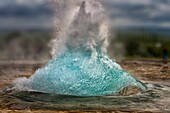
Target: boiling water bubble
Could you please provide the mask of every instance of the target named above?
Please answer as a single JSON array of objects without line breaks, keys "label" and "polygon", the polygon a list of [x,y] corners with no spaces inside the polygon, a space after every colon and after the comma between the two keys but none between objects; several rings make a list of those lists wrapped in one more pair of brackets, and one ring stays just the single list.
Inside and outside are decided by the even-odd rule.
[{"label": "boiling water bubble", "polygon": [[48,93],[52,93],[66,95],[88,96],[95,96],[117,94],[126,87],[133,86],[137,87],[143,90],[145,90],[146,87],[140,82],[133,77],[128,73],[125,71],[117,64],[108,58],[106,55],[102,54],[98,54],[96,59],[91,59],[91,55],[90,52],[86,51],[74,50],[76,51],[68,51],[61,55],[49,61],[49,63],[42,68],[37,71],[34,75],[20,84],[17,85],[20,85],[25,86],[30,88],[30,89],[42,92]]}]

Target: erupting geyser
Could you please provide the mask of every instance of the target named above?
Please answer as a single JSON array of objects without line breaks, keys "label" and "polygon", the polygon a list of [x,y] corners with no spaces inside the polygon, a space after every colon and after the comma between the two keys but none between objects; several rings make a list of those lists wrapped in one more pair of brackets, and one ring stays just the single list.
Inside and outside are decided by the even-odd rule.
[{"label": "erupting geyser", "polygon": [[106,51],[107,46],[108,34],[107,20],[105,16],[104,11],[101,4],[96,0],[88,0],[84,1],[80,0],[55,0],[56,10],[56,23],[57,29],[56,33],[57,37],[52,41],[52,50],[53,58],[42,68],[36,71],[34,75],[29,78],[20,78],[14,81],[14,89],[27,90],[32,90],[40,92],[60,94],[63,95],[90,96],[115,95],[125,88],[130,87],[136,87],[142,90],[146,88],[144,84],[137,80],[128,73],[121,68],[117,63],[109,58]]}]

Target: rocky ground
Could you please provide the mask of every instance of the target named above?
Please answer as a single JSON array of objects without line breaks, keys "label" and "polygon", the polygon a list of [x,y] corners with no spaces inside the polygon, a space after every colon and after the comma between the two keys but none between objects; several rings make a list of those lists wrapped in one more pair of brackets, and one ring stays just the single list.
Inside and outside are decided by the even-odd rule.
[{"label": "rocky ground", "polygon": [[[132,74],[137,78],[144,81],[148,81],[151,83],[158,83],[163,85],[170,86],[170,63],[166,64],[163,64],[161,61],[157,60],[132,60],[125,60],[121,62],[120,61],[120,65],[126,70]],[[4,88],[12,83],[12,81],[19,77],[28,77],[32,75],[38,68],[44,65],[47,61],[0,61],[0,90],[4,89]],[[31,109],[23,110],[11,110],[8,108],[2,108],[0,105],[0,113],[43,113],[50,113],[59,112],[64,113],[69,111],[61,111],[39,110],[29,110]],[[112,111],[112,113],[137,113],[137,111],[130,112]],[[0,100],[1,106],[3,103],[1,99]],[[148,111],[148,113],[152,113],[152,111]],[[76,111],[70,111],[73,112],[78,112]]]},{"label": "rocky ground", "polygon": [[121,66],[126,70],[136,77],[137,78],[141,80],[152,82],[161,82],[159,83],[164,84],[170,86],[170,63],[165,64],[160,61],[162,60],[127,60],[120,62]]}]

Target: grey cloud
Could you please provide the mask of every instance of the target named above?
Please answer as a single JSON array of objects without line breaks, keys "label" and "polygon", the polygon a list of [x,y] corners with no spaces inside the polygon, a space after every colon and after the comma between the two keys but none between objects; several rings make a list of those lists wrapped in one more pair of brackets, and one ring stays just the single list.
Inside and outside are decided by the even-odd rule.
[{"label": "grey cloud", "polygon": [[[169,9],[170,4],[170,0],[102,0],[103,3],[106,10],[110,15],[110,18],[113,24],[113,26],[120,27],[129,25],[130,26],[137,26],[137,25],[141,26],[152,25],[159,26],[166,25],[163,23],[170,23],[170,7]],[[53,11],[47,6],[47,0],[0,0],[0,20],[1,18],[0,24],[1,24],[5,25],[3,21],[7,18],[6,23],[9,19],[9,18],[13,19],[14,23],[16,20],[16,24],[21,24],[25,25],[24,20],[26,21],[29,20],[28,23],[31,24],[43,24],[43,26],[45,22],[48,23],[48,18],[51,19],[53,15]],[[40,17],[47,18],[46,21],[41,21]],[[165,24],[167,25],[165,26],[170,28],[170,24]],[[17,22],[18,18],[20,18],[21,22]],[[35,21],[34,22],[30,20],[33,19]]]},{"label": "grey cloud", "polygon": [[51,25],[52,27],[52,21],[53,13],[52,9],[47,6],[47,2],[46,2],[42,0],[27,0],[27,2],[24,0],[0,0],[0,29],[11,29],[16,28],[20,29],[33,28],[50,28]]},{"label": "grey cloud", "polygon": [[[129,26],[130,24],[133,26],[138,24],[133,22],[137,22],[139,23],[138,25],[146,25],[147,22],[147,25],[158,25],[164,22],[170,22],[170,15],[169,17],[170,10],[169,5],[170,7],[170,0],[140,0],[142,1],[134,0],[106,0],[104,3],[105,5],[108,9],[110,13],[111,19],[112,21],[120,19],[120,20],[129,20]],[[126,26],[126,24],[119,22],[118,26]],[[115,23],[114,21],[113,23]]]},{"label": "grey cloud", "polygon": [[1,1],[0,3],[5,5],[0,5],[1,6],[0,9],[0,17],[16,17],[14,16],[19,17],[34,17],[42,15],[47,15],[47,16],[52,14],[52,10],[48,7],[46,6],[46,2],[41,1],[43,2],[38,4],[33,4],[35,3],[33,2],[37,0],[32,1],[34,0],[27,0],[31,2],[26,2],[30,5],[28,5],[25,3],[26,4],[21,3],[23,4],[16,2],[19,0],[4,0],[4,2]]}]

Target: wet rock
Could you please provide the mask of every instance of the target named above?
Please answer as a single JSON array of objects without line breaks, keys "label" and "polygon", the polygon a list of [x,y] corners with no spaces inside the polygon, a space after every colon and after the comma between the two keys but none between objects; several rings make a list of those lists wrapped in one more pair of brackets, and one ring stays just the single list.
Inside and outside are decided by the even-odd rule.
[{"label": "wet rock", "polygon": [[132,86],[130,86],[123,89],[123,90],[118,93],[118,95],[122,96],[126,96],[135,95],[141,92],[141,88],[140,90],[138,87]]}]

